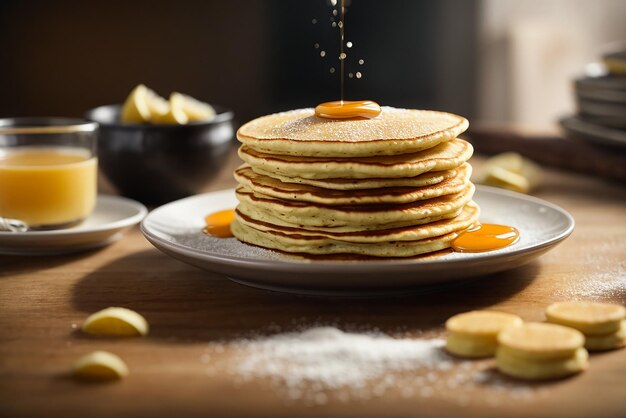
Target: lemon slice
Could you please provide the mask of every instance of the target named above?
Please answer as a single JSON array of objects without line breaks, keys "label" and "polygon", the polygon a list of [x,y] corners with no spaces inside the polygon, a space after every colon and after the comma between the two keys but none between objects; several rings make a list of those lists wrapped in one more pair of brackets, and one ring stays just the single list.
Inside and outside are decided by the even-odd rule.
[{"label": "lemon slice", "polygon": [[491,157],[485,164],[485,175],[482,180],[482,183],[494,186],[508,189],[524,193],[528,193],[539,185],[543,175],[541,167],[532,161],[525,158],[518,153],[508,152]]},{"label": "lemon slice", "polygon": [[157,114],[153,115],[152,122],[160,124],[185,124],[190,120],[184,110],[184,104],[182,99],[172,94],[169,101],[168,106],[167,112],[161,114]]},{"label": "lemon slice", "polygon": [[489,166],[483,181],[484,184],[507,189],[522,193],[528,193],[531,189],[529,181],[522,175],[498,166]]},{"label": "lemon slice", "polygon": [[129,309],[117,307],[110,307],[90,315],[86,320],[82,326],[81,330],[92,335],[103,336],[144,336],[148,334],[149,328],[148,324],[144,317],[136,312]]},{"label": "lemon slice", "polygon": [[169,102],[165,99],[157,94],[153,92],[153,95],[148,95],[147,100],[147,104],[149,108],[150,112],[150,121],[152,121],[161,117],[169,112]]},{"label": "lemon slice", "polygon": [[212,119],[216,114],[214,108],[208,104],[200,101],[190,96],[182,94],[174,91],[170,96],[170,103],[175,102],[179,105],[187,116],[189,122],[200,121],[206,121]]},{"label": "lemon slice", "polygon": [[119,357],[112,353],[104,351],[96,351],[81,357],[76,361],[72,367],[72,374],[79,378],[94,380],[114,380],[123,378],[129,374],[128,368],[124,361]]},{"label": "lemon slice", "polygon": [[140,84],[134,88],[124,103],[122,108],[121,117],[121,122],[134,123],[142,123],[148,121],[150,118],[150,108],[148,104],[149,89],[144,84]]}]

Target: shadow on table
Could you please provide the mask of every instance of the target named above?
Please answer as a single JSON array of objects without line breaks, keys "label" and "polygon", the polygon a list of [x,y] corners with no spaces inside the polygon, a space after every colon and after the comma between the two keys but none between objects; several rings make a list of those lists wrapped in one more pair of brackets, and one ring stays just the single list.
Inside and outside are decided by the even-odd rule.
[{"label": "shadow on table", "polygon": [[540,267],[535,263],[501,274],[487,276],[463,286],[447,288],[435,293],[375,298],[323,297],[299,296],[258,290],[233,283],[221,276],[200,270],[167,257],[155,250],[146,250],[114,261],[80,279],[73,289],[72,301],[76,308],[88,313],[110,306],[123,306],[136,310],[146,316],[151,325],[151,338],[187,341],[206,341],[229,338],[260,332],[273,332],[318,325],[336,325],[345,329],[370,329],[374,327],[386,332],[434,331],[450,316],[459,312],[485,307],[507,299],[529,285],[537,275]]},{"label": "shadow on table", "polygon": [[34,273],[38,271],[51,269],[62,265],[71,263],[86,258],[103,250],[108,247],[101,247],[68,254],[52,255],[0,255],[0,279],[11,277],[17,274],[21,274]]}]

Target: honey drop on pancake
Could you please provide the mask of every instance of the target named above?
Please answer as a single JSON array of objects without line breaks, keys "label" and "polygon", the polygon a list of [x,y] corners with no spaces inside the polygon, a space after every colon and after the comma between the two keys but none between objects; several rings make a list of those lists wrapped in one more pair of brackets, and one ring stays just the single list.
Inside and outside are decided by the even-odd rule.
[{"label": "honey drop on pancake", "polygon": [[208,235],[222,238],[234,237],[230,229],[230,225],[234,219],[236,213],[231,209],[216,212],[206,216],[205,219],[206,226],[202,231]]},{"label": "honey drop on pancake", "polygon": [[320,104],[315,108],[315,115],[319,117],[331,119],[366,118],[373,118],[379,115],[383,109],[375,102],[368,100],[362,100],[360,101],[333,101]]},{"label": "honey drop on pancake", "polygon": [[513,244],[519,240],[519,232],[516,228],[504,225],[488,224],[480,224],[461,233],[457,238],[452,241],[452,248],[458,252],[482,252],[500,249]]}]

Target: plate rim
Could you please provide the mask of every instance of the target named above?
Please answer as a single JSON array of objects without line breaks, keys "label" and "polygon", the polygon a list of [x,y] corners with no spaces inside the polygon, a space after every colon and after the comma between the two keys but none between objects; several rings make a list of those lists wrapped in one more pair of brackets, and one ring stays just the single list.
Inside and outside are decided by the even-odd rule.
[{"label": "plate rim", "polygon": [[[586,141],[599,144],[616,147],[622,147],[626,145],[626,134],[616,128],[604,126],[581,118],[577,115],[560,118],[559,123],[566,132],[572,134],[579,136],[583,136]],[[596,131],[601,131],[600,133]]]},{"label": "plate rim", "polygon": [[339,260],[305,260],[307,262],[282,260],[252,260],[248,258],[235,256],[226,257],[209,253],[179,244],[165,241],[148,230],[146,224],[150,218],[163,208],[179,204],[184,201],[196,199],[213,194],[231,192],[235,193],[233,188],[218,190],[188,197],[171,202],[156,208],[147,215],[140,224],[140,231],[151,244],[159,249],[157,243],[177,253],[183,253],[190,257],[223,266],[234,267],[249,267],[270,268],[275,271],[288,272],[293,270],[312,269],[319,272],[330,272],[341,273],[354,272],[356,267],[373,268],[384,266],[386,270],[405,269],[409,267],[421,266],[425,268],[438,265],[444,263],[453,266],[475,261],[480,262],[488,261],[506,256],[514,257],[555,245],[568,237],[573,231],[575,227],[575,221],[572,215],[564,209],[557,205],[540,198],[494,187],[482,185],[477,185],[477,190],[484,190],[498,195],[502,195],[548,207],[564,216],[568,222],[567,227],[555,237],[541,243],[503,253],[497,252],[485,252],[475,259],[451,259],[443,261],[439,259],[429,260],[405,260],[399,259],[365,260],[361,263],[347,262]]},{"label": "plate rim", "polygon": [[81,235],[113,230],[119,229],[134,225],[144,220],[148,213],[147,208],[140,202],[124,197],[114,195],[98,194],[97,201],[106,201],[116,203],[121,203],[136,210],[136,214],[115,221],[102,224],[86,229],[78,230],[70,228],[64,229],[41,231],[14,232],[4,231],[0,231],[0,240],[10,238],[24,238],[47,237],[55,237]]}]

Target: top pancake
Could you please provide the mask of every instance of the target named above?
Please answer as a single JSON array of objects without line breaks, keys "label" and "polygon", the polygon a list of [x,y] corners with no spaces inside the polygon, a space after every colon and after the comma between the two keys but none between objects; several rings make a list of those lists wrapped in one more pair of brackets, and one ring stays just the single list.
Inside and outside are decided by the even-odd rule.
[{"label": "top pancake", "polygon": [[237,138],[247,146],[260,152],[272,154],[320,157],[351,157],[406,154],[424,150],[455,138],[468,128],[468,121],[463,117],[443,112],[384,107],[380,116],[370,119],[349,119],[335,120],[316,117],[313,109],[301,109],[260,117],[245,124],[237,131]]}]

